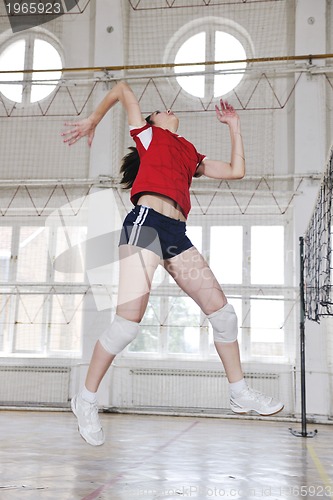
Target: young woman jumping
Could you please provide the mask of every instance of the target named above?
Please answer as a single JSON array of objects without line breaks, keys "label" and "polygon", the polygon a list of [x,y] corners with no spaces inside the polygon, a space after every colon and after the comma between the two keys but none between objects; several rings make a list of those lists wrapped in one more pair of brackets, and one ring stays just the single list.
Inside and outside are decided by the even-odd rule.
[{"label": "young woman jumping", "polygon": [[177,134],[179,119],[171,110],[153,112],[148,118],[143,118],[138,100],[128,84],[122,81],[117,83],[88,118],[72,123],[65,123],[69,128],[63,134],[65,143],[71,146],[83,137],[87,137],[89,147],[92,143],[96,127],[105,115],[119,101],[126,111],[131,134],[136,146],[123,160],[121,170],[125,187],[131,188],[131,198],[134,208],[125,218],[119,244],[119,286],[116,313],[111,324],[96,343],[83,389],[72,399],[71,407],[78,420],[79,432],[88,443],[96,446],[104,443],[105,437],[98,415],[97,392],[100,383],[115,357],[136,337],[147,306],[154,272],[161,262],[181,289],[197,303],[212,325],[215,347],[224,367],[230,385],[230,407],[236,413],[256,412],[261,415],[272,415],[284,409],[282,403],[249,387],[244,378],[241,366],[237,336],[238,332],[237,319],[233,306],[229,304],[221,287],[207,263],[186,235],[186,221],[191,207],[189,190],[193,177],[205,176],[217,179],[242,179],[245,174],[245,160],[239,117],[233,107],[223,100],[215,106],[217,120],[229,127],[231,142],[231,162],[208,159],[197,151],[191,143]]}]

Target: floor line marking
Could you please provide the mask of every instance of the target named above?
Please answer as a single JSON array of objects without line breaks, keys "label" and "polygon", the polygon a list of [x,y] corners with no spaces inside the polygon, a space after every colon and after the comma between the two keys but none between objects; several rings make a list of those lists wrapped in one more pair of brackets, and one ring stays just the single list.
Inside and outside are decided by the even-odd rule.
[{"label": "floor line marking", "polygon": [[330,492],[330,496],[331,500],[333,500],[332,491],[333,493],[333,486],[331,480],[324,467],[319,458],[312,445],[308,443],[307,444],[307,448],[312,459],[323,482],[325,486],[328,490]]}]

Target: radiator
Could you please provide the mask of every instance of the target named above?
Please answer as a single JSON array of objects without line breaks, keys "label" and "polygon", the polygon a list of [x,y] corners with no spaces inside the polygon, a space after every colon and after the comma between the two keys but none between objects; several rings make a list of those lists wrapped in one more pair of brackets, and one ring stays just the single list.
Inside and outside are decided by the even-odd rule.
[{"label": "radiator", "polygon": [[0,366],[0,405],[17,404],[59,404],[68,402],[69,396],[70,368],[65,367],[23,366]]},{"label": "radiator", "polygon": [[[211,370],[158,369],[154,368],[137,368],[129,370],[128,391],[126,391],[124,382],[122,386],[121,405],[132,407],[161,407],[184,408],[203,408],[220,409],[229,408],[229,388],[227,379],[224,372]],[[271,395],[278,395],[280,391],[280,376],[276,373],[245,373],[246,379],[253,388]]]}]

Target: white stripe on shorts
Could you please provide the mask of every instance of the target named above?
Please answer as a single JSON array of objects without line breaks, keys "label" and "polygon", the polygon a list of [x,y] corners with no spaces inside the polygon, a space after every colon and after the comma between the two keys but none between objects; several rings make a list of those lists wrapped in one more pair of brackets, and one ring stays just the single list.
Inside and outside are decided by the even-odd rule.
[{"label": "white stripe on shorts", "polygon": [[149,208],[147,207],[141,206],[140,209],[139,213],[135,221],[134,221],[128,244],[135,245],[137,244],[140,235],[141,227],[144,223],[149,212]]}]

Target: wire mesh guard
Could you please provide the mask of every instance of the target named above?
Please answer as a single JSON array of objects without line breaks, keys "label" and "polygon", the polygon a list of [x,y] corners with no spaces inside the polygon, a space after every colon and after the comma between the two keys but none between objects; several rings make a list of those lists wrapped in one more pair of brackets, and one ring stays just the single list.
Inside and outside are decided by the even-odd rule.
[{"label": "wire mesh guard", "polygon": [[320,322],[320,317],[333,315],[332,276],[332,246],[331,237],[332,231],[331,227],[332,213],[332,196],[333,182],[332,178],[333,162],[333,148],[331,148],[326,169],[323,176],[315,207],[304,238],[304,271],[305,293],[305,313],[307,318],[313,321]]}]

